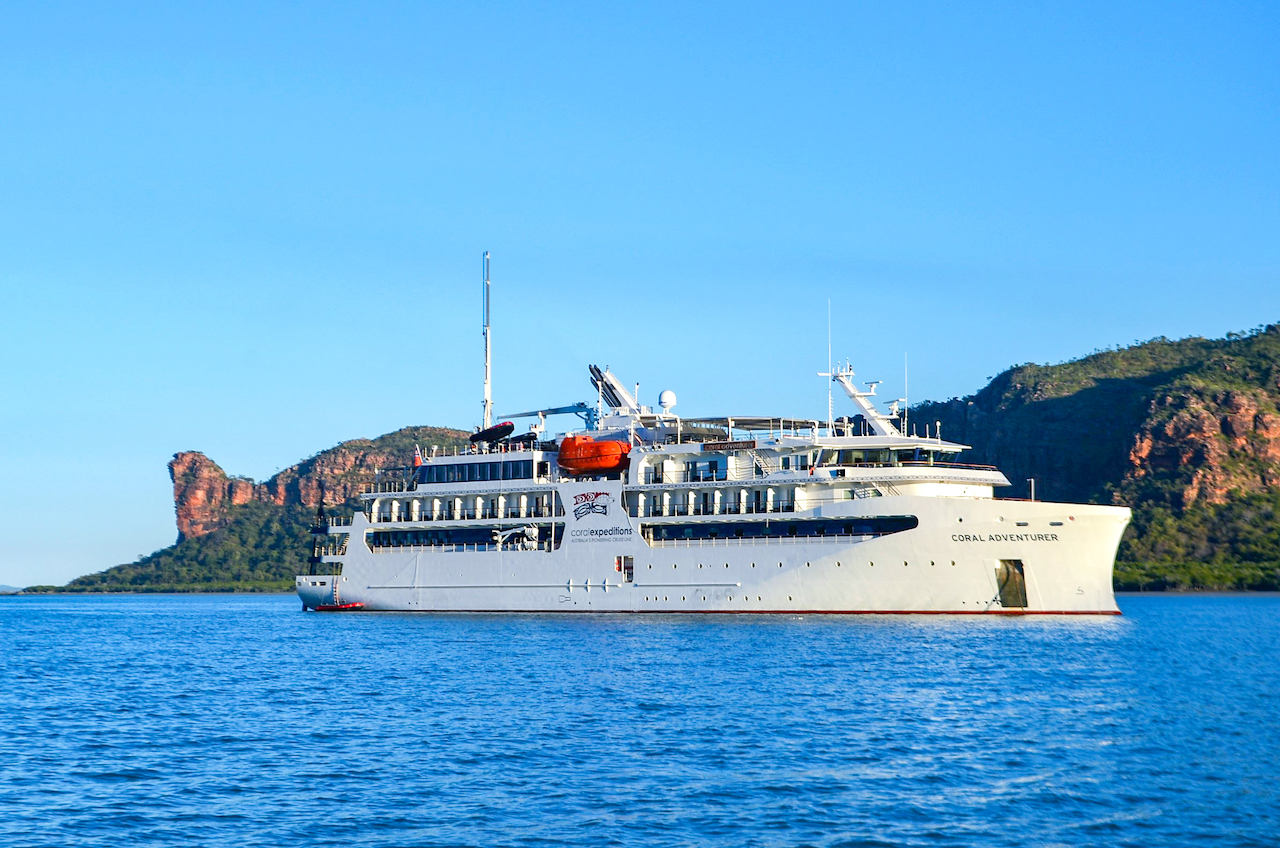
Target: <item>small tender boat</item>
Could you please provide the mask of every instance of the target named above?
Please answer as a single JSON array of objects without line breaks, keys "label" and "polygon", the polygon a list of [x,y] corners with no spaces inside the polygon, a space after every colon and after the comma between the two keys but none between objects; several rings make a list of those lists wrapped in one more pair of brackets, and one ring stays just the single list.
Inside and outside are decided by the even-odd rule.
[{"label": "small tender boat", "polygon": [[627,467],[629,453],[631,449],[630,443],[613,440],[597,441],[589,435],[571,435],[565,437],[560,444],[558,456],[558,465],[570,474],[579,475],[606,473],[619,471]]},{"label": "small tender boat", "polygon": [[511,435],[515,428],[512,422],[508,421],[500,423],[488,428],[475,433],[470,436],[469,440],[472,444],[481,443],[487,443],[491,444],[496,443]]},{"label": "small tender boat", "polygon": [[315,611],[320,612],[355,611],[363,610],[365,605],[359,602],[353,602],[351,603],[323,604],[314,607]]}]

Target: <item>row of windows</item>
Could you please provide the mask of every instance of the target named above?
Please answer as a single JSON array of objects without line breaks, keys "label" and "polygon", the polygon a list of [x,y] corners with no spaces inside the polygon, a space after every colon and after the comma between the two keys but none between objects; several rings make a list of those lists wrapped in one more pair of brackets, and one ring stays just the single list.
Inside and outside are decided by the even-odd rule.
[{"label": "row of windows", "polygon": [[[406,531],[374,531],[367,534],[367,540],[370,548],[459,545],[490,545],[494,543],[494,532],[492,528],[467,527]],[[554,526],[554,543],[557,547],[563,535],[564,525],[557,522]],[[538,527],[539,541],[545,543],[549,534],[545,525]]]},{"label": "row of windows", "polygon": [[445,483],[532,479],[534,475],[534,460],[516,460],[474,463],[426,464],[419,467],[415,479],[415,483]]},{"label": "row of windows", "polygon": [[926,463],[931,465],[936,462],[952,462],[955,458],[955,453],[947,453],[918,448],[904,450],[879,449],[875,450],[847,449],[825,449],[820,452],[820,464],[824,466],[840,465],[849,466],[898,464],[907,463]]},{"label": "row of windows", "polygon": [[652,540],[697,540],[723,538],[760,538],[846,536],[879,536],[914,529],[919,525],[916,516],[881,516],[874,517],[803,520],[779,520],[712,522],[682,525],[665,524],[648,526],[643,531],[646,538]]},{"label": "row of windows", "polygon": [[[646,526],[641,530],[646,539],[656,541],[697,540],[729,538],[837,537],[842,536],[880,536],[914,529],[919,525],[916,516],[880,516],[858,518],[716,522],[676,525],[667,524]],[[485,545],[494,543],[493,528],[463,527],[397,531],[371,531],[367,537],[370,547],[377,548],[415,546],[469,545]],[[554,546],[558,547],[564,532],[564,525],[556,522],[553,526]],[[540,541],[546,542],[547,529],[539,526]]]}]

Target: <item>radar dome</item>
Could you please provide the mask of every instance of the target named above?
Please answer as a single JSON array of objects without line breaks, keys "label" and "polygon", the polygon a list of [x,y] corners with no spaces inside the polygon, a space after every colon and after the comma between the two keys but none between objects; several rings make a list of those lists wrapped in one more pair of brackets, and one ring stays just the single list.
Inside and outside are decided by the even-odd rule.
[{"label": "radar dome", "polygon": [[670,390],[663,390],[659,396],[658,402],[660,407],[666,412],[676,405],[677,401],[676,394]]}]

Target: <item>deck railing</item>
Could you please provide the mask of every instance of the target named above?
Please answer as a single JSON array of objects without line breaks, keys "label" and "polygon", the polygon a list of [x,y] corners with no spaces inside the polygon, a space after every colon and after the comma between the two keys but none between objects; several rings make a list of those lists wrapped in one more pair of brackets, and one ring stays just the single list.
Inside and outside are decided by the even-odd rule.
[{"label": "deck railing", "polygon": [[739,504],[722,504],[718,510],[712,505],[704,506],[697,502],[692,508],[686,503],[671,503],[664,512],[662,504],[646,504],[643,510],[636,506],[629,506],[628,513],[631,517],[638,518],[684,516],[697,516],[751,514],[771,514],[795,512],[795,501],[778,502],[769,508],[765,505],[758,506],[749,502],[744,510]]},{"label": "deck railing", "polygon": [[997,471],[996,466],[946,462],[903,461],[830,465],[819,465],[803,468],[774,468],[766,471],[754,464],[750,468],[729,470],[721,468],[715,470],[685,471],[662,471],[656,468],[645,468],[642,483],[646,485],[661,485],[685,483],[718,482],[733,482],[762,479],[782,474],[800,476],[846,477],[845,471],[853,469],[916,468],[930,468],[956,470]]},{"label": "deck railing", "polygon": [[378,513],[371,516],[370,523],[417,523],[443,521],[512,519],[548,518],[564,516],[564,508],[558,506],[554,510],[550,507],[527,507],[522,515],[519,507],[509,507],[502,510],[485,508],[478,510],[474,509],[465,509],[456,512],[452,509],[444,510],[434,516],[429,512],[421,512],[417,518],[412,518],[410,514],[403,514],[393,518],[390,513]]}]

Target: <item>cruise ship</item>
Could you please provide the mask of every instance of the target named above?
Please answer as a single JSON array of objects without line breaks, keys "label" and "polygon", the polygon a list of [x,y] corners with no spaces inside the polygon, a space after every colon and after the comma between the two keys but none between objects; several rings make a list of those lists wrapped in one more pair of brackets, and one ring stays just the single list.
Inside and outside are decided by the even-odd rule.
[{"label": "cruise ship", "polygon": [[[857,389],[849,364],[822,373],[849,398],[853,414],[834,418],[829,391],[827,421],[745,415],[682,419],[671,391],[660,392],[657,409],[645,406],[608,368],[589,367],[596,400],[498,417],[536,420],[519,436],[512,420],[493,425],[490,379],[489,265],[484,254],[484,420],[466,450],[416,452],[410,465],[380,472],[351,517],[318,512],[307,573],[295,577],[304,610],[671,613],[1118,614],[1111,580],[1118,543],[1131,515],[1127,507],[996,499],[995,490],[1010,483],[997,468],[957,462],[966,445],[943,440],[938,428],[907,434],[897,401],[881,412],[874,401],[876,382]],[[553,436],[547,419],[578,416],[580,427]]]},{"label": "cruise ship", "polygon": [[[674,393],[662,392],[658,411],[642,406],[614,374],[591,367],[599,401],[505,416],[537,418],[528,432],[516,437],[510,420],[480,431],[466,450],[418,455],[410,466],[381,472],[352,516],[318,515],[309,572],[295,578],[304,608],[421,611],[677,613],[810,613],[1117,614],[1111,578],[1117,546],[1131,513],[1126,507],[996,499],[993,492],[1010,483],[997,468],[957,462],[964,445],[946,441],[935,431],[922,437],[902,433],[895,403],[887,415],[874,406],[874,385],[859,391],[847,366],[829,374],[852,402],[857,414],[826,422],[780,417],[736,416],[684,419],[674,413]],[[548,437],[548,416],[580,415],[580,429]]]}]

